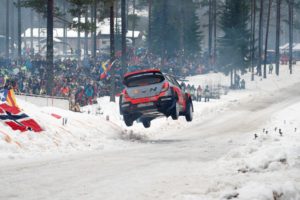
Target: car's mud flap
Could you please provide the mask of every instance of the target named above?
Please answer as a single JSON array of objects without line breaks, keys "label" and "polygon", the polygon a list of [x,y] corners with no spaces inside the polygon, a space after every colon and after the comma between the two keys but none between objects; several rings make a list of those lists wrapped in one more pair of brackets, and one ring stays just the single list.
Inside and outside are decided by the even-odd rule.
[{"label": "car's mud flap", "polygon": [[167,109],[165,110],[167,111],[166,114],[168,117],[171,115],[173,109],[176,105],[176,101],[177,102],[175,98],[173,98],[172,101],[172,105]]}]

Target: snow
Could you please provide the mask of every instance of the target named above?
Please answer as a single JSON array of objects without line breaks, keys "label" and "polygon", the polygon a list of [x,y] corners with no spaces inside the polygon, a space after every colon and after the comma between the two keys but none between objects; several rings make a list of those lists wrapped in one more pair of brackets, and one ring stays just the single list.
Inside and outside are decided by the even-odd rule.
[{"label": "snow", "polygon": [[[68,153],[74,151],[81,151],[89,149],[110,149],[119,148],[121,142],[114,141],[118,136],[121,131],[121,127],[115,126],[112,122],[100,117],[79,113],[75,113],[52,107],[38,107],[22,100],[18,100],[19,107],[23,108],[24,112],[34,119],[42,126],[45,131],[38,133],[31,132],[21,133],[18,131],[13,131],[0,122],[0,129],[2,134],[0,134],[0,158],[4,158],[7,157],[11,159],[16,158],[31,157],[41,153]],[[56,114],[61,116],[63,118],[59,119],[52,116],[51,114]],[[63,126],[63,119],[67,119],[67,124]],[[10,143],[4,140],[10,138]]]},{"label": "snow", "polygon": [[[278,194],[278,195],[283,194],[282,199],[300,199],[299,181],[295,180],[294,179],[297,172],[299,175],[300,156],[300,131],[296,128],[300,127],[299,119],[300,115],[300,103],[297,103],[273,115],[273,119],[262,129],[255,130],[254,133],[259,136],[255,140],[253,135],[248,135],[254,139],[244,146],[231,151],[217,162],[217,165],[223,168],[216,171],[221,171],[225,168],[226,173],[231,174],[231,177],[241,174],[242,178],[249,179],[247,176],[254,180],[244,185],[244,183],[240,186],[236,185],[236,188],[229,192],[229,194],[239,193],[239,199],[249,200],[254,199],[262,200],[267,199],[273,199],[274,192]],[[279,133],[279,129],[281,129],[283,134],[282,137]],[[291,176],[282,177],[286,174],[291,174]],[[227,169],[231,169],[228,173]]]},{"label": "snow", "polygon": [[[110,102],[108,97],[99,98],[97,105],[87,106],[82,109],[83,113],[76,113],[52,107],[38,107],[21,100],[17,101],[25,112],[40,123],[45,130],[41,133],[27,133],[14,132],[0,123],[0,185],[0,199],[9,199],[13,194],[26,199],[78,199],[173,199],[196,200],[224,200],[228,199],[247,200],[300,200],[300,98],[299,94],[300,76],[300,66],[295,66],[293,75],[288,74],[288,66],[281,66],[281,76],[269,75],[267,80],[257,77],[251,83],[249,73],[242,76],[246,81],[246,90],[232,90],[217,100],[212,100],[208,103],[202,102],[194,102],[194,122],[187,123],[183,117],[176,121],[164,118],[154,120],[150,129],[144,129],[141,123],[135,123],[133,127],[126,127],[119,113],[117,99],[116,103]],[[188,77],[189,83],[197,85],[229,85],[229,78],[217,73]],[[50,114],[57,114],[68,120],[64,126],[61,119],[57,119]],[[33,174],[43,175],[48,174],[51,176],[40,179]],[[78,177],[80,171],[85,171],[85,177]],[[48,189],[59,192],[49,194]],[[55,183],[60,180],[60,186]],[[66,187],[62,192],[60,187]],[[22,170],[22,174],[17,173]]]}]

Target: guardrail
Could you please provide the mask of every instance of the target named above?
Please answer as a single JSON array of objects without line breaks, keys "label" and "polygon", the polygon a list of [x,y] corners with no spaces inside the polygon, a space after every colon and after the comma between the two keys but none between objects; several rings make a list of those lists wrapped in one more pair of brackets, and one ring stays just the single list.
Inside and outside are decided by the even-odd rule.
[{"label": "guardrail", "polygon": [[66,110],[70,110],[70,102],[68,98],[51,96],[45,95],[36,95],[20,93],[16,93],[16,98],[24,101],[29,102],[37,106],[46,107],[53,107],[60,108]]}]

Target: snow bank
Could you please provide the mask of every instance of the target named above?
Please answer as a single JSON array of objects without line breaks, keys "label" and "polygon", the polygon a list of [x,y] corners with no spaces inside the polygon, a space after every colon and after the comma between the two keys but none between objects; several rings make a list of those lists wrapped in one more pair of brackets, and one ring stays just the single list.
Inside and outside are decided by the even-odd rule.
[{"label": "snow bank", "polygon": [[[250,82],[250,72],[241,77],[246,80],[246,90],[233,91],[217,100],[212,100],[208,103],[200,102],[194,102],[194,121],[188,124],[183,116],[177,121],[165,118],[160,118],[152,121],[151,129],[145,129],[141,123],[134,123],[133,127],[127,128],[119,114],[118,99],[115,103],[109,102],[109,97],[100,98],[97,105],[88,106],[83,108],[84,113],[76,113],[50,107],[37,107],[27,102],[18,99],[21,108],[29,115],[41,124],[45,131],[39,134],[29,132],[23,133],[13,131],[6,127],[0,123],[0,157],[9,157],[13,158],[22,157],[26,157],[26,152],[30,155],[34,155],[42,152],[51,154],[52,153],[70,152],[90,150],[127,148],[133,144],[123,140],[140,140],[161,138],[188,127],[195,126],[202,121],[218,115],[220,113],[239,103],[239,101],[250,98],[254,100],[257,97],[263,95],[273,95],[274,92],[278,92],[282,89],[299,81],[300,72],[299,67],[294,69],[295,74],[291,76],[288,72],[287,67],[282,68],[280,77],[273,75],[266,80],[256,77],[254,82]],[[189,82],[196,85],[215,84],[219,84],[229,86],[229,77],[216,73],[210,74],[188,77]],[[60,115],[67,120],[67,124],[63,126],[62,119],[57,119],[50,115],[54,113]],[[248,163],[245,167],[256,169],[257,166],[252,166]],[[278,158],[273,159],[278,160]]]},{"label": "snow bank", "polygon": [[[204,195],[195,197],[194,199],[216,199],[261,200],[272,200],[276,199],[285,200],[300,200],[300,184],[299,179],[295,175],[300,173],[300,108],[300,103],[296,103],[273,115],[269,123],[250,133],[244,139],[250,141],[244,145],[240,146],[229,152],[215,163],[211,170],[215,173],[215,178],[212,179]],[[254,134],[258,135],[255,138]]]},{"label": "snow bank", "polygon": [[[34,119],[46,130],[40,133],[29,132],[22,133],[18,131],[13,131],[8,127],[1,123],[0,124],[0,158],[7,157],[12,158],[20,158],[28,156],[33,156],[40,153],[68,153],[76,151],[93,150],[100,150],[121,148],[125,143],[118,140],[119,136],[122,131],[120,127],[114,124],[113,122],[106,119],[102,116],[96,116],[80,113],[76,113],[52,107],[37,107],[27,102],[18,99],[19,106],[23,108],[24,112]],[[60,120],[52,116],[53,113],[62,117]],[[66,125],[62,124],[65,119]]]}]

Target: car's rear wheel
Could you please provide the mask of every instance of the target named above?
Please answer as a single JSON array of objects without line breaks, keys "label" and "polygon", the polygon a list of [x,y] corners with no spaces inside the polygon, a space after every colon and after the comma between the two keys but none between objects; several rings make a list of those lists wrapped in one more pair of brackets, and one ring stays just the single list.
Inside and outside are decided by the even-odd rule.
[{"label": "car's rear wheel", "polygon": [[178,120],[180,112],[179,110],[179,108],[180,110],[179,105],[177,101],[176,104],[173,109],[172,112],[171,116],[173,120]]},{"label": "car's rear wheel", "polygon": [[190,100],[187,104],[186,110],[185,117],[188,122],[191,122],[193,119],[193,106]]},{"label": "car's rear wheel", "polygon": [[133,125],[133,120],[129,117],[131,116],[125,115],[123,116],[124,120],[124,121],[127,127],[128,126],[129,127]]},{"label": "car's rear wheel", "polygon": [[122,110],[122,106],[120,105],[122,105],[122,101],[123,97],[124,96],[120,95],[119,100],[119,111],[121,115],[123,114]]},{"label": "car's rear wheel", "polygon": [[151,125],[151,121],[149,120],[145,120],[142,122],[144,127],[147,128],[149,128]]}]

